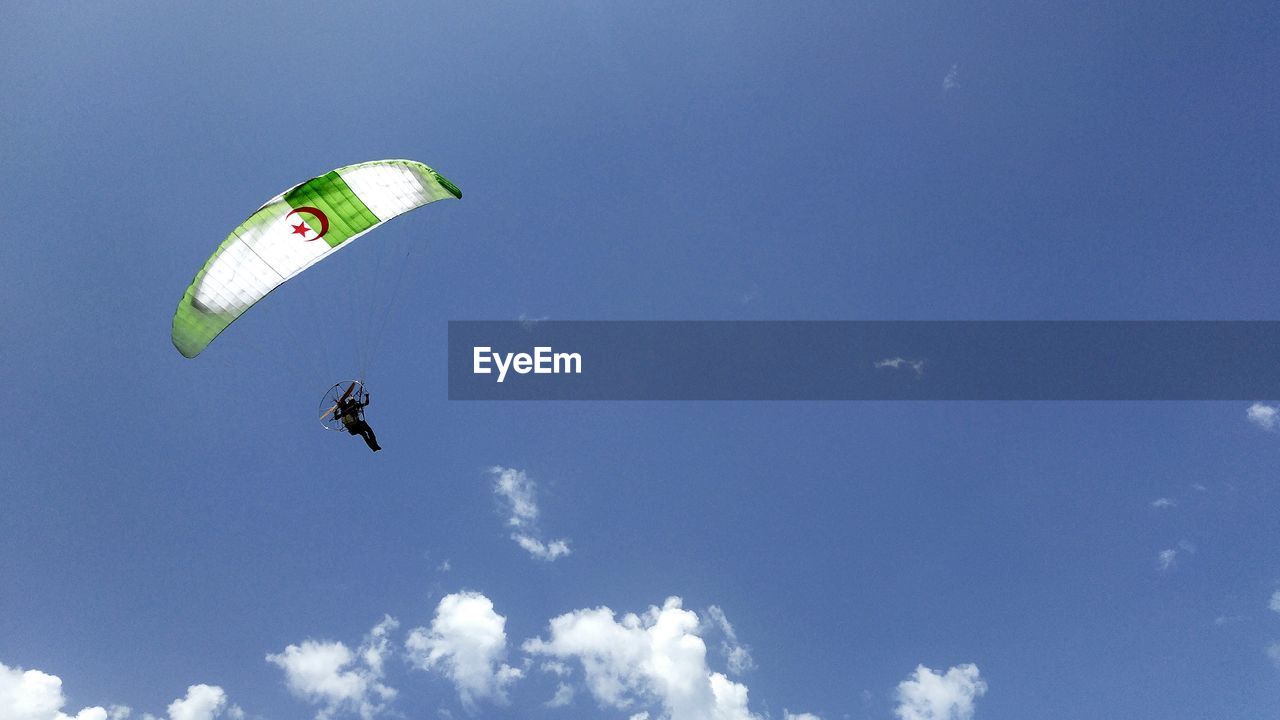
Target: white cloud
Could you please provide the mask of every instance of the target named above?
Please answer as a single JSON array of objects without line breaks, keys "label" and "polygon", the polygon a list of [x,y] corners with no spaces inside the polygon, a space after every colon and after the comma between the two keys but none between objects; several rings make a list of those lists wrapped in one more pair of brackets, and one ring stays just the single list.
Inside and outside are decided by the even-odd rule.
[{"label": "white cloud", "polygon": [[905,367],[911,369],[918,375],[922,375],[926,364],[924,360],[913,360],[900,357],[881,359],[874,363],[874,367],[878,369],[888,368],[897,370]]},{"label": "white cloud", "polygon": [[473,709],[477,700],[484,699],[506,702],[506,687],[523,675],[521,670],[501,662],[506,653],[505,617],[496,613],[490,599],[477,592],[461,592],[445,596],[439,603],[430,628],[420,627],[412,631],[406,642],[411,661],[423,670],[440,672],[453,683],[465,707]]},{"label": "white cloud", "polygon": [[784,709],[783,720],[822,720],[821,716],[811,713],[792,713]]},{"label": "white cloud", "polygon": [[[73,716],[61,711],[66,701],[62,691],[62,682],[59,677],[36,670],[12,669],[0,662],[0,720],[127,720],[133,711],[127,706],[113,705],[106,708],[99,706],[83,708]],[[229,704],[226,693],[218,686],[200,684],[190,686],[185,697],[176,700],[168,706],[168,720],[240,720],[244,714],[238,706]],[[155,716],[143,713],[143,720],[158,720]]]},{"label": "white cloud", "polygon": [[1276,642],[1268,646],[1265,651],[1267,655],[1277,667],[1280,667],[1280,642]]},{"label": "white cloud", "polygon": [[266,660],[285,670],[287,688],[297,697],[319,707],[316,717],[320,720],[326,720],[347,712],[358,714],[364,720],[369,720],[381,712],[396,695],[396,691],[381,682],[384,662],[389,652],[389,635],[399,624],[387,615],[369,634],[359,648],[354,652],[341,642],[306,640],[299,645],[289,645],[282,653],[267,655]]},{"label": "white cloud", "polygon": [[958,64],[953,64],[945,76],[942,85],[945,93],[961,86],[958,80]]},{"label": "white cloud", "polygon": [[488,470],[495,477],[494,492],[504,500],[509,511],[508,525],[519,528],[532,526],[537,520],[539,513],[535,498],[536,492],[536,483],[520,470],[495,466]]},{"label": "white cloud", "polygon": [[[200,684],[188,687],[186,697],[174,700],[168,707],[169,720],[213,720],[223,715],[223,711],[229,709],[226,694],[221,687]],[[226,715],[238,714],[238,707]]]},{"label": "white cloud", "polygon": [[987,686],[975,664],[962,664],[948,669],[945,674],[940,674],[922,665],[918,666],[912,676],[897,685],[898,704],[894,713],[902,720],[969,720],[973,717],[975,701],[986,693]]},{"label": "white cloud", "polygon": [[558,676],[563,677],[567,676],[572,673],[570,667],[562,662],[554,661],[546,661],[540,667],[541,670],[552,673]]},{"label": "white cloud", "polygon": [[718,606],[712,605],[707,609],[707,615],[712,624],[723,633],[724,639],[721,643],[721,651],[725,658],[729,671],[733,674],[740,675],[751,670],[755,667],[749,646],[739,643],[734,629],[724,613]]},{"label": "white cloud", "polygon": [[1274,431],[1280,423],[1280,407],[1276,406],[1271,406],[1261,403],[1254,403],[1247,409],[1247,419],[1265,430]]},{"label": "white cloud", "polygon": [[1170,548],[1160,551],[1157,557],[1157,566],[1160,571],[1168,571],[1177,565],[1177,561],[1180,554],[1194,555],[1197,550],[1197,546],[1189,540],[1184,539],[1178,541],[1176,548]]},{"label": "white cloud", "polygon": [[[747,687],[707,668],[705,643],[697,633],[701,625],[696,613],[683,609],[680,597],[668,598],[662,608],[651,607],[642,615],[627,613],[619,621],[608,607],[572,611],[552,619],[549,624],[550,639],[534,638],[523,643],[524,651],[580,663],[587,688],[599,704],[623,710],[658,702],[668,720],[760,720],[748,710]],[[648,717],[646,709],[632,716]]]},{"label": "white cloud", "polygon": [[1157,509],[1165,509],[1173,507],[1176,505],[1175,501],[1166,497],[1160,497],[1150,503],[1151,507]]},{"label": "white cloud", "polygon": [[108,711],[102,707],[90,707],[82,709],[74,717],[61,712],[66,701],[62,691],[62,682],[59,677],[36,670],[23,670],[19,668],[11,668],[0,662],[0,718],[7,720],[108,720]]},{"label": "white cloud", "polygon": [[1272,594],[1269,600],[1268,607],[1271,610],[1280,614],[1280,590],[1275,590]]},{"label": "white cloud", "polygon": [[524,313],[520,313],[518,320],[523,330],[530,331],[539,323],[550,319],[549,316],[531,317]]},{"label": "white cloud", "polygon": [[537,484],[522,470],[494,466],[488,470],[494,477],[494,491],[508,516],[507,524],[514,529],[511,538],[536,559],[549,562],[571,553],[568,539],[558,539],[547,542],[541,539],[537,521],[540,513],[536,500]]},{"label": "white cloud", "polygon": [[572,701],[574,695],[574,691],[571,685],[562,682],[558,684],[557,689],[554,695],[545,705],[549,707],[561,707],[569,705]]},{"label": "white cloud", "polygon": [[572,553],[565,539],[551,541],[550,543],[544,543],[540,540],[528,535],[517,533],[512,535],[513,539],[534,558],[545,561],[553,561],[558,558]]},{"label": "white cloud", "polygon": [[389,615],[384,615],[384,619],[370,631],[359,651],[362,659],[371,672],[380,678],[383,674],[384,661],[390,655],[390,634],[399,627],[399,623]]},{"label": "white cloud", "polygon": [[729,671],[734,674],[740,675],[754,668],[754,662],[748,647],[741,645],[734,645],[729,647],[726,659]]}]

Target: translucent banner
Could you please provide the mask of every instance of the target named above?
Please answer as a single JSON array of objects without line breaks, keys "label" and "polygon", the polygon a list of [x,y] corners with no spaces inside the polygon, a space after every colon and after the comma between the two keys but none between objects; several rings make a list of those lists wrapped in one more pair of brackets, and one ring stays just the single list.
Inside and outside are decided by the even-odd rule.
[{"label": "translucent banner", "polygon": [[454,321],[449,323],[449,398],[456,400],[1252,400],[1280,398],[1280,321],[540,321],[536,322]]}]

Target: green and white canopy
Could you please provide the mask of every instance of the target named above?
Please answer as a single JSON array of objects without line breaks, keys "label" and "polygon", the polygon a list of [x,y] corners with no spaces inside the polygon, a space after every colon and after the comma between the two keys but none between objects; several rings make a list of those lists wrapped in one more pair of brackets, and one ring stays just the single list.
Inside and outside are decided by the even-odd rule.
[{"label": "green and white canopy", "polygon": [[462,197],[458,188],[426,165],[411,160],[381,160],[343,167],[302,183],[270,200],[230,233],[200,270],[182,298],[172,321],[172,342],[185,357],[192,358],[202,352],[219,333],[272,290],[379,225],[403,213],[441,199]]}]

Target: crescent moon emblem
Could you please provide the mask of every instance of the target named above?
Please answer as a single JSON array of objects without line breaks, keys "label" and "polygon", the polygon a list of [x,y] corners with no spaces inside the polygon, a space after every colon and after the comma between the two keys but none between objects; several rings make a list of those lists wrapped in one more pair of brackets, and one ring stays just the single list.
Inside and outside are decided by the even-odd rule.
[{"label": "crescent moon emblem", "polygon": [[318,208],[311,206],[303,206],[295,209],[286,215],[286,218],[302,212],[309,213],[319,220],[321,224],[321,228],[316,237],[305,240],[305,242],[310,242],[318,239],[324,236],[327,232],[329,228],[329,222],[325,213]]}]

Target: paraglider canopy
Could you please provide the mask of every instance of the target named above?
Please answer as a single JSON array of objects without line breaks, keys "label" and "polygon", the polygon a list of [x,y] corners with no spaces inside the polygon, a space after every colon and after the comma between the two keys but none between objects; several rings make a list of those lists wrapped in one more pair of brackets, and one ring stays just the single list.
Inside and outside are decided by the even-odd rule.
[{"label": "paraglider canopy", "polygon": [[462,197],[457,187],[426,165],[412,160],[381,160],[343,167],[302,183],[268,201],[228,235],[202,267],[182,297],[172,321],[172,342],[183,356],[194,359],[227,327],[272,290],[394,217],[437,200]]}]

